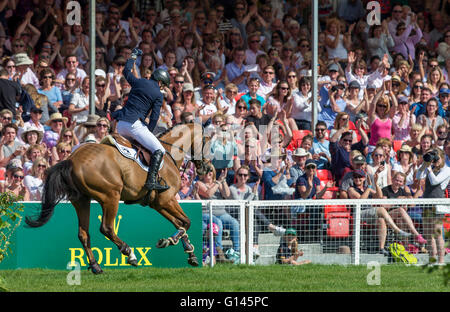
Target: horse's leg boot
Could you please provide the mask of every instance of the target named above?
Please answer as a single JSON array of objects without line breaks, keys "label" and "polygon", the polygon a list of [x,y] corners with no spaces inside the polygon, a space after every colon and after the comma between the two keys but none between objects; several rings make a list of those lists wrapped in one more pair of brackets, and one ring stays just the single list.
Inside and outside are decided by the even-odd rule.
[{"label": "horse's leg boot", "polygon": [[145,187],[150,190],[154,190],[158,192],[163,192],[170,188],[166,185],[161,185],[158,181],[157,176],[158,178],[158,173],[164,155],[162,151],[158,150],[153,153],[151,157],[150,164],[148,172],[147,180],[145,184]]}]

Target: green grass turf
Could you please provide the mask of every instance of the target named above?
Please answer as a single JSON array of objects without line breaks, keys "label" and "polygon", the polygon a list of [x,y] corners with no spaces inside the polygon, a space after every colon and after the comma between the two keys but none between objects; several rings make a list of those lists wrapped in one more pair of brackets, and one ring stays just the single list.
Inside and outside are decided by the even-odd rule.
[{"label": "green grass turf", "polygon": [[381,285],[370,286],[367,282],[367,276],[371,270],[364,266],[348,266],[311,264],[302,266],[284,266],[280,265],[262,266],[232,265],[217,265],[213,268],[207,267],[191,269],[140,268],[132,269],[106,269],[103,275],[95,275],[85,270],[81,271],[81,285],[75,285],[71,286],[67,284],[67,276],[70,271],[63,271],[40,269],[25,269],[0,271],[1,284],[8,290],[14,292],[435,292],[450,291],[450,286],[444,286],[442,270],[428,273],[421,267],[398,265],[387,265],[381,266]]}]

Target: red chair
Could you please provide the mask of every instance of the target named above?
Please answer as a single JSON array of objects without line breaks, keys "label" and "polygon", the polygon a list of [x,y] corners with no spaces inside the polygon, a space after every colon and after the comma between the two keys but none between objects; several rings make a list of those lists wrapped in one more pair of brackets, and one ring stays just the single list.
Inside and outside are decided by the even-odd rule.
[{"label": "red chair", "polygon": [[395,152],[396,152],[401,149],[402,145],[403,145],[403,141],[401,140],[394,140],[393,143],[393,148]]},{"label": "red chair", "polygon": [[286,149],[290,150],[288,151],[293,151],[301,146],[302,139],[307,135],[310,134],[312,134],[312,132],[308,130],[293,130],[292,133],[292,138],[290,143]]},{"label": "red chair", "polygon": [[317,177],[318,177],[320,181],[322,181],[326,182],[331,180],[331,181],[333,180],[333,176],[331,171],[326,169],[317,169]]},{"label": "red chair", "polygon": [[351,236],[351,215],[349,211],[345,205],[327,205],[324,209],[324,215],[327,226],[327,236],[333,238],[345,238]]}]

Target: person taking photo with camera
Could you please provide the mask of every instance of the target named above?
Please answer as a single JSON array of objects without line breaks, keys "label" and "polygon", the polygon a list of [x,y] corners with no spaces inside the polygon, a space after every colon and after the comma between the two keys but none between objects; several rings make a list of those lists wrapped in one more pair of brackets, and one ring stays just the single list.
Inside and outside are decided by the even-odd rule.
[{"label": "person taking photo with camera", "polygon": [[[450,167],[446,166],[445,161],[445,155],[443,151],[439,149],[433,149],[423,155],[423,163],[417,173],[417,179],[425,179],[425,187],[423,193],[423,198],[445,198],[445,190],[450,180]],[[437,260],[439,265],[444,265],[445,247],[443,235],[443,222],[444,214],[450,213],[450,206],[443,206],[437,205],[424,207],[423,215],[423,219],[425,239],[427,240],[427,249],[434,260],[430,259],[430,263]]]}]

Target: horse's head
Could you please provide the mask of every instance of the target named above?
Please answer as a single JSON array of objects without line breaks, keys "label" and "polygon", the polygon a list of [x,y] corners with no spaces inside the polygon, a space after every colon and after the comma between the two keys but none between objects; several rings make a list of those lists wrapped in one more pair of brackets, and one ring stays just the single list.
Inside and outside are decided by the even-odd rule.
[{"label": "horse's head", "polygon": [[166,149],[175,161],[183,161],[186,156],[194,163],[197,169],[202,168],[209,154],[210,138],[204,134],[202,125],[195,123],[189,123],[187,124],[177,125],[160,136],[160,141],[164,144],[166,144]]}]

